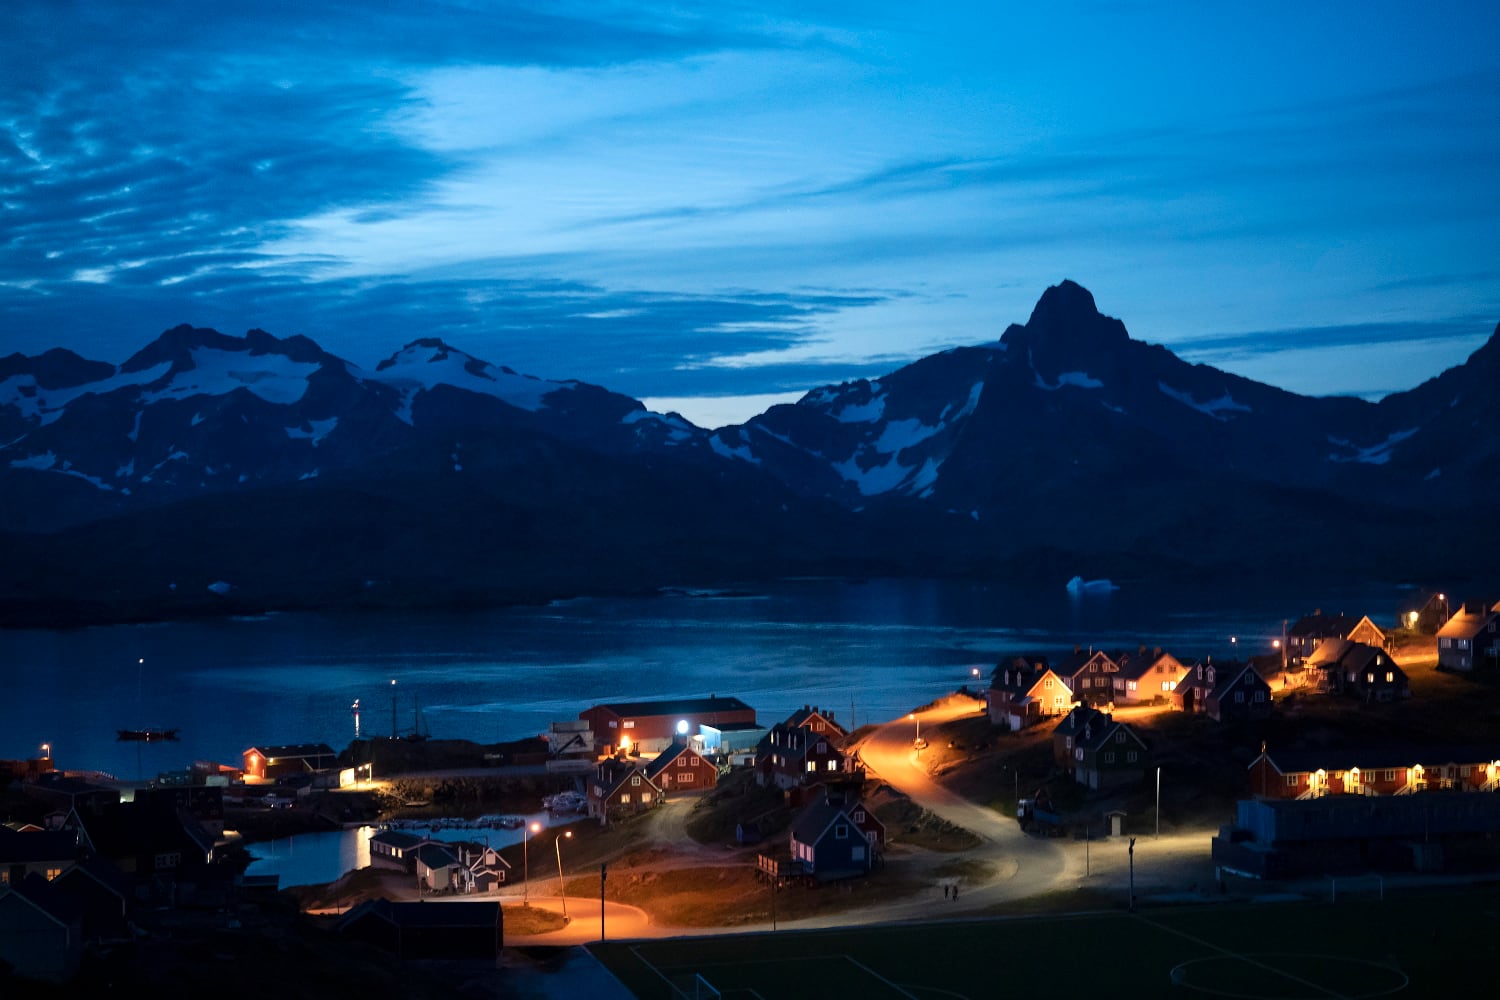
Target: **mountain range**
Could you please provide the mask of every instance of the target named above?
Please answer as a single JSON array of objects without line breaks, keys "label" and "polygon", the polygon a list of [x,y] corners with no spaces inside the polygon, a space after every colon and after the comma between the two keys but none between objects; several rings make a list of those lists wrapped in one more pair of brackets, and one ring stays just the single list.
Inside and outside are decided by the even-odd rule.
[{"label": "mountain range", "polygon": [[418,339],[367,371],[307,340],[252,330],[242,338],[184,325],[167,331],[118,367],[61,350],[0,360],[0,624],[65,623],[319,607],[490,604],[683,585],[723,587],[794,574],[1016,577],[1056,584],[1070,576],[1360,580],[1465,579],[1491,572],[1500,548],[1493,508],[1500,475],[1500,330],[1462,365],[1382,401],[1297,395],[1178,358],[1165,348],[1136,341],[1075,282],[1047,289],[1024,325],[1011,325],[997,342],[930,355],[881,378],[823,387],[735,426],[707,430],[594,384],[538,379],[475,358],[438,340]]}]

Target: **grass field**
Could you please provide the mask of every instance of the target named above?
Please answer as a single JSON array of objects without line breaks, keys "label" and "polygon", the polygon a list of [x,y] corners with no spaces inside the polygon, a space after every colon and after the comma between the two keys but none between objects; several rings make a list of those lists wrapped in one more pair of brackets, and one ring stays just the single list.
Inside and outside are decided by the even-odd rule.
[{"label": "grass field", "polygon": [[1069,916],[968,920],[871,928],[609,943],[591,949],[640,1000],[671,1000],[694,995],[690,982],[699,975],[729,1000],[853,996],[866,1000],[912,997],[922,1000],[1008,996],[1084,997],[1229,996],[1262,1000],[1345,998],[1492,995],[1500,978],[1500,889],[1486,888],[1371,898],[1345,897],[1339,901],[1195,906]]}]

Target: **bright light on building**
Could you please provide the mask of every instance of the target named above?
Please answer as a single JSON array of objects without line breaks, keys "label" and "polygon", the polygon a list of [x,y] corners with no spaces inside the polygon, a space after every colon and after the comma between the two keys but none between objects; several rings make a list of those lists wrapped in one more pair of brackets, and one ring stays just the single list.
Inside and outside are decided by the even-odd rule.
[{"label": "bright light on building", "polygon": [[676,730],[679,735],[686,735],[690,726],[686,720],[679,720],[676,726]]}]

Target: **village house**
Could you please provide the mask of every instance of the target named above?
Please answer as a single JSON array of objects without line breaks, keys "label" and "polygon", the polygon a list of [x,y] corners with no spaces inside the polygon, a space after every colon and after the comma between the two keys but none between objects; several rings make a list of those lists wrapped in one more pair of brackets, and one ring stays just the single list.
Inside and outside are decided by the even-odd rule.
[{"label": "village house", "polygon": [[1271,693],[1269,685],[1250,664],[1232,661],[1218,665],[1208,662],[1196,664],[1183,677],[1174,691],[1172,701],[1174,709],[1190,713],[1200,713],[1220,722],[1242,721],[1267,717],[1271,711]]},{"label": "village house", "polygon": [[851,763],[837,747],[832,736],[799,726],[777,723],[763,739],[755,761],[756,781],[763,787],[773,785],[784,790],[788,790],[824,782],[831,778],[840,778],[854,770]]},{"label": "village house", "polygon": [[1108,714],[1086,706],[1077,706],[1058,726],[1053,735],[1054,759],[1062,769],[1073,775],[1075,781],[1095,790],[1137,782],[1143,779],[1149,765],[1149,752],[1144,742],[1129,726],[1116,721]]},{"label": "village house", "polygon": [[1390,648],[1390,637],[1367,616],[1355,617],[1343,614],[1326,614],[1320,609],[1299,619],[1286,632],[1286,651],[1289,665],[1298,665],[1313,652],[1321,641],[1331,638],[1347,639],[1384,649]]},{"label": "village house", "polygon": [[371,865],[416,873],[416,852],[424,845],[432,842],[430,838],[400,830],[380,830],[373,834],[369,841]]},{"label": "village house", "polygon": [[1500,651],[1500,603],[1493,608],[1470,611],[1465,604],[1438,630],[1438,669],[1461,672],[1468,672],[1482,668],[1495,669]]},{"label": "village house", "polygon": [[1022,729],[1044,718],[1065,715],[1073,705],[1073,693],[1067,682],[1049,666],[1048,659],[1040,655],[1019,655],[1002,660],[992,673],[990,686],[986,691],[986,713],[991,723],[1014,731]]},{"label": "village house", "polygon": [[1116,705],[1127,705],[1169,702],[1179,682],[1188,669],[1173,656],[1158,647],[1150,651],[1143,645],[1136,653],[1120,657],[1120,668],[1113,681],[1113,700]]},{"label": "village house", "polygon": [[830,737],[840,742],[848,735],[846,730],[835,721],[835,712],[811,705],[804,705],[801,709],[792,713],[785,721],[785,725],[807,729],[812,732]]},{"label": "village house", "polygon": [[716,788],[719,773],[716,765],[687,742],[679,740],[645,765],[644,771],[647,777],[657,784],[665,795],[675,790],[681,792],[701,792]]},{"label": "village house", "polygon": [[618,752],[656,753],[667,748],[675,738],[698,733],[703,725],[719,727],[729,724],[755,725],[755,710],[736,698],[711,696],[704,698],[601,704],[582,711],[578,718],[587,720],[594,735],[594,745],[604,755]]},{"label": "village house", "polygon": [[1344,639],[1328,639],[1321,642],[1305,662],[1306,670],[1316,675],[1316,686],[1319,691],[1356,697],[1368,702],[1382,702],[1395,701],[1410,696],[1408,677],[1389,654],[1381,649]]},{"label": "village house", "polygon": [[600,760],[588,785],[587,796],[587,814],[599,820],[602,826],[613,820],[647,811],[656,806],[662,797],[662,789],[645,772],[645,764],[639,760],[621,757]]},{"label": "village house", "polygon": [[1065,681],[1073,694],[1075,702],[1095,707],[1105,706],[1114,702],[1114,678],[1119,672],[1119,663],[1102,651],[1084,651],[1076,647],[1074,651],[1056,664],[1053,668]]},{"label": "village house", "polygon": [[1430,791],[1494,791],[1500,788],[1500,744],[1484,746],[1448,746],[1356,749],[1338,748],[1264,750],[1249,766],[1251,793],[1264,798],[1303,799],[1334,795],[1388,796]]},{"label": "village house", "polygon": [[793,822],[788,841],[789,857],[761,854],[757,862],[760,875],[780,880],[796,874],[822,882],[865,875],[874,866],[885,838],[884,826],[857,799],[830,794],[807,805]]},{"label": "village house", "polygon": [[246,778],[260,781],[324,771],[337,766],[337,754],[325,743],[309,744],[271,745],[253,746],[242,752],[243,770]]},{"label": "village house", "polygon": [[28,874],[37,874],[49,881],[54,880],[75,863],[80,855],[77,835],[72,831],[42,831],[21,833],[0,825],[0,886],[19,884]]}]

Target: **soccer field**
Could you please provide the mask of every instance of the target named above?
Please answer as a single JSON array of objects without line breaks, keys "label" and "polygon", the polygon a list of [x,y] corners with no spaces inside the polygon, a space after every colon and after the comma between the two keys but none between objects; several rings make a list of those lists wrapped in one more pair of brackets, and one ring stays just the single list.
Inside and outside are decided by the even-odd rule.
[{"label": "soccer field", "polygon": [[1267,1000],[1436,996],[1471,988],[1492,996],[1500,967],[1500,889],[1482,889],[1322,902],[1204,905],[1070,916],[981,919],[829,931],[788,932],[611,943],[591,949],[642,1000],[721,996],[733,1000],[843,996],[963,1000],[1023,995],[1136,997],[1173,996],[1233,997]]}]

